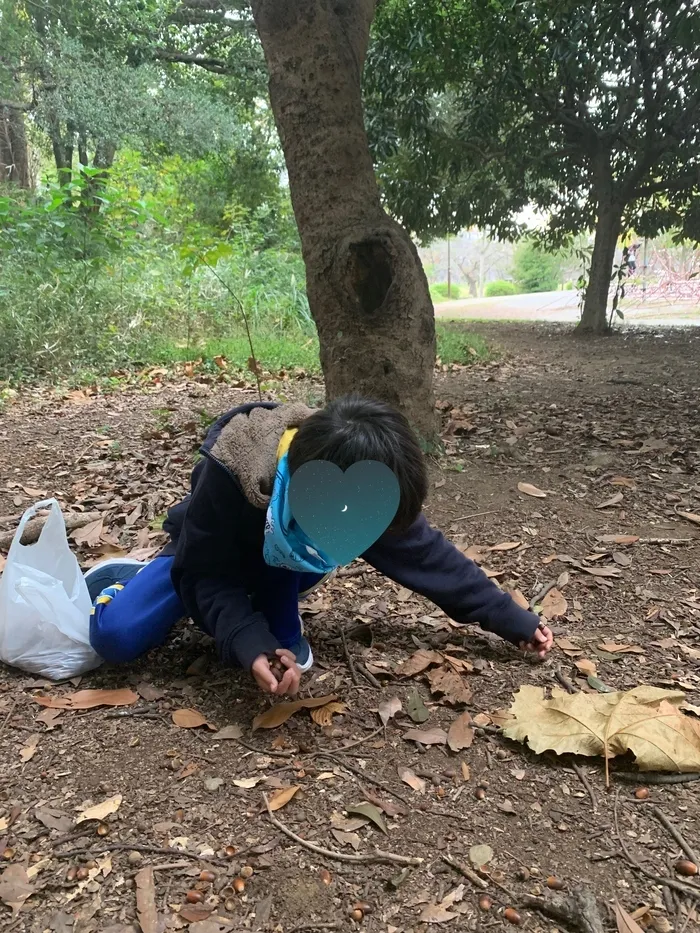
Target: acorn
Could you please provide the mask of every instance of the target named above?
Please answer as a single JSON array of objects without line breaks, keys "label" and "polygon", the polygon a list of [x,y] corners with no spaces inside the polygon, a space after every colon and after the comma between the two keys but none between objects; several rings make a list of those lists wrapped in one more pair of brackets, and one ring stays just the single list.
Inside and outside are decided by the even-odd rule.
[{"label": "acorn", "polygon": [[248,879],[254,874],[254,870],[250,865],[245,865],[240,870],[239,874],[242,879]]},{"label": "acorn", "polygon": [[236,901],[232,898],[228,897],[225,901],[224,906],[226,911],[231,912],[236,911]]},{"label": "acorn", "polygon": [[675,870],[678,874],[689,877],[697,875],[699,870],[697,864],[687,859],[680,859],[674,865]]},{"label": "acorn", "polygon": [[234,890],[237,894],[242,894],[245,888],[245,882],[242,878],[238,877],[233,880],[232,886]]},{"label": "acorn", "polygon": [[564,889],[565,885],[565,882],[553,875],[547,878],[546,883],[550,889],[559,891]]},{"label": "acorn", "polygon": [[504,916],[507,921],[512,924],[516,925],[520,925],[522,923],[520,914],[512,907],[507,907],[504,911]]},{"label": "acorn", "polygon": [[110,830],[108,825],[104,822],[100,822],[97,826],[96,831],[97,835],[103,837],[108,835]]},{"label": "acorn", "polygon": [[214,882],[216,878],[216,874],[209,870],[201,870],[199,877],[200,882],[202,882],[210,884]]},{"label": "acorn", "polygon": [[355,908],[350,911],[350,918],[356,922],[360,922],[364,917],[363,911],[358,908]]},{"label": "acorn", "polygon": [[191,890],[186,893],[186,899],[188,903],[195,904],[199,903],[205,898],[201,891]]},{"label": "acorn", "polygon": [[524,882],[530,880],[531,873],[529,869],[524,866],[520,866],[516,872],[516,876],[519,880]]},{"label": "acorn", "polygon": [[372,913],[372,908],[370,904],[366,902],[359,901],[354,904],[353,909],[362,911],[361,912],[365,915]]},{"label": "acorn", "polygon": [[11,847],[8,847],[3,850],[2,857],[4,861],[9,861],[13,858],[15,853],[15,849]]},{"label": "acorn", "polygon": [[485,799],[486,794],[485,790],[481,787],[476,787],[474,794],[477,800],[481,800]]},{"label": "acorn", "polygon": [[332,882],[332,876],[330,872],[326,869],[322,868],[319,873],[322,882],[326,885],[330,885]]},{"label": "acorn", "polygon": [[232,858],[235,856],[237,849],[232,845],[227,845],[224,851],[225,858]]},{"label": "acorn", "polygon": [[644,800],[648,798],[650,793],[648,788],[644,787],[639,787],[634,791],[634,795],[636,799],[640,800]]},{"label": "acorn", "polygon": [[89,870],[85,866],[78,868],[76,874],[76,880],[81,881],[88,879],[89,875]]},{"label": "acorn", "polygon": [[478,900],[478,905],[480,910],[485,912],[490,910],[492,906],[492,900],[490,896],[486,894],[481,894]]},{"label": "acorn", "polygon": [[77,873],[77,869],[75,866],[71,866],[67,869],[65,878],[66,882],[71,883],[75,881]]}]

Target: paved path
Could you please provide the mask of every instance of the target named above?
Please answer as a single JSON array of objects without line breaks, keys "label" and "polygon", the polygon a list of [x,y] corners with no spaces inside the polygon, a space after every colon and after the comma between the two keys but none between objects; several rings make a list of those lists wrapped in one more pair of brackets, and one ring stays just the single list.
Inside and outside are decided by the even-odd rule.
[{"label": "paved path", "polygon": [[[444,319],[475,319],[491,321],[505,320],[563,322],[575,323],[579,320],[578,296],[575,291],[558,291],[479,299],[464,299],[441,302],[435,305],[436,317]],[[659,326],[700,326],[700,307],[690,301],[676,304],[660,303],[642,305],[636,301],[621,305],[626,323]]]}]

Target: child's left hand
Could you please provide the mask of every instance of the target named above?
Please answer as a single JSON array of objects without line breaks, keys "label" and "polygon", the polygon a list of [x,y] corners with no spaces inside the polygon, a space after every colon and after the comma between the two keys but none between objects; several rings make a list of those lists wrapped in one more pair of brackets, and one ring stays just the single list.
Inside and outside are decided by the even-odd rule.
[{"label": "child's left hand", "polygon": [[553,646],[553,633],[549,627],[541,622],[529,642],[521,642],[520,647],[527,653],[535,653],[539,658],[544,659]]}]

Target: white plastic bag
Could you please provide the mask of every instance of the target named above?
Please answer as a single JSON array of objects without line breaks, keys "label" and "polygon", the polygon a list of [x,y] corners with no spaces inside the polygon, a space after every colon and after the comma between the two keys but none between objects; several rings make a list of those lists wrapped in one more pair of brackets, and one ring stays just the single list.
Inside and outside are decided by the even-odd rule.
[{"label": "white plastic bag", "polygon": [[[64,520],[57,500],[50,499],[38,503],[26,511],[22,518],[10,548],[4,571],[0,579],[0,659],[8,664],[53,680],[61,680],[76,676],[99,666],[103,661],[90,645],[89,634],[91,602],[86,584],[76,558],[69,548]],[[21,538],[25,526],[38,510],[50,507],[50,512],[37,543],[30,545],[21,545]]]}]

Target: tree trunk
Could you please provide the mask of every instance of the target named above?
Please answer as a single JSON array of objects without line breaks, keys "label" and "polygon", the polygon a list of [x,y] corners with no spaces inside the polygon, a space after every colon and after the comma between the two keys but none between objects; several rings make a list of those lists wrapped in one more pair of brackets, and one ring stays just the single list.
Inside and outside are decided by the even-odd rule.
[{"label": "tree trunk", "polygon": [[9,181],[25,189],[32,188],[32,182],[27,141],[25,131],[24,116],[22,112],[13,108],[0,108],[0,181]]},{"label": "tree trunk", "polygon": [[621,228],[622,207],[614,201],[605,201],[599,199],[598,217],[596,226],[594,246],[585,297],[583,312],[577,331],[584,333],[602,334],[608,330],[607,311],[608,299],[612,276],[612,271],[617,243]]},{"label": "tree trunk", "polygon": [[65,185],[70,183],[72,179],[73,156],[75,137],[74,129],[69,126],[65,137],[62,133],[60,123],[57,118],[51,121],[51,129],[50,134],[59,185]]},{"label": "tree trunk", "polygon": [[267,62],[271,102],[286,159],[292,201],[306,266],[309,303],[318,330],[326,388],[329,398],[355,391],[387,401],[402,410],[422,437],[430,443],[435,437],[433,378],[435,355],[434,313],[426,279],[415,247],[405,230],[382,209],[365,131],[361,97],[361,78],[376,0],[252,0],[253,14]]}]

